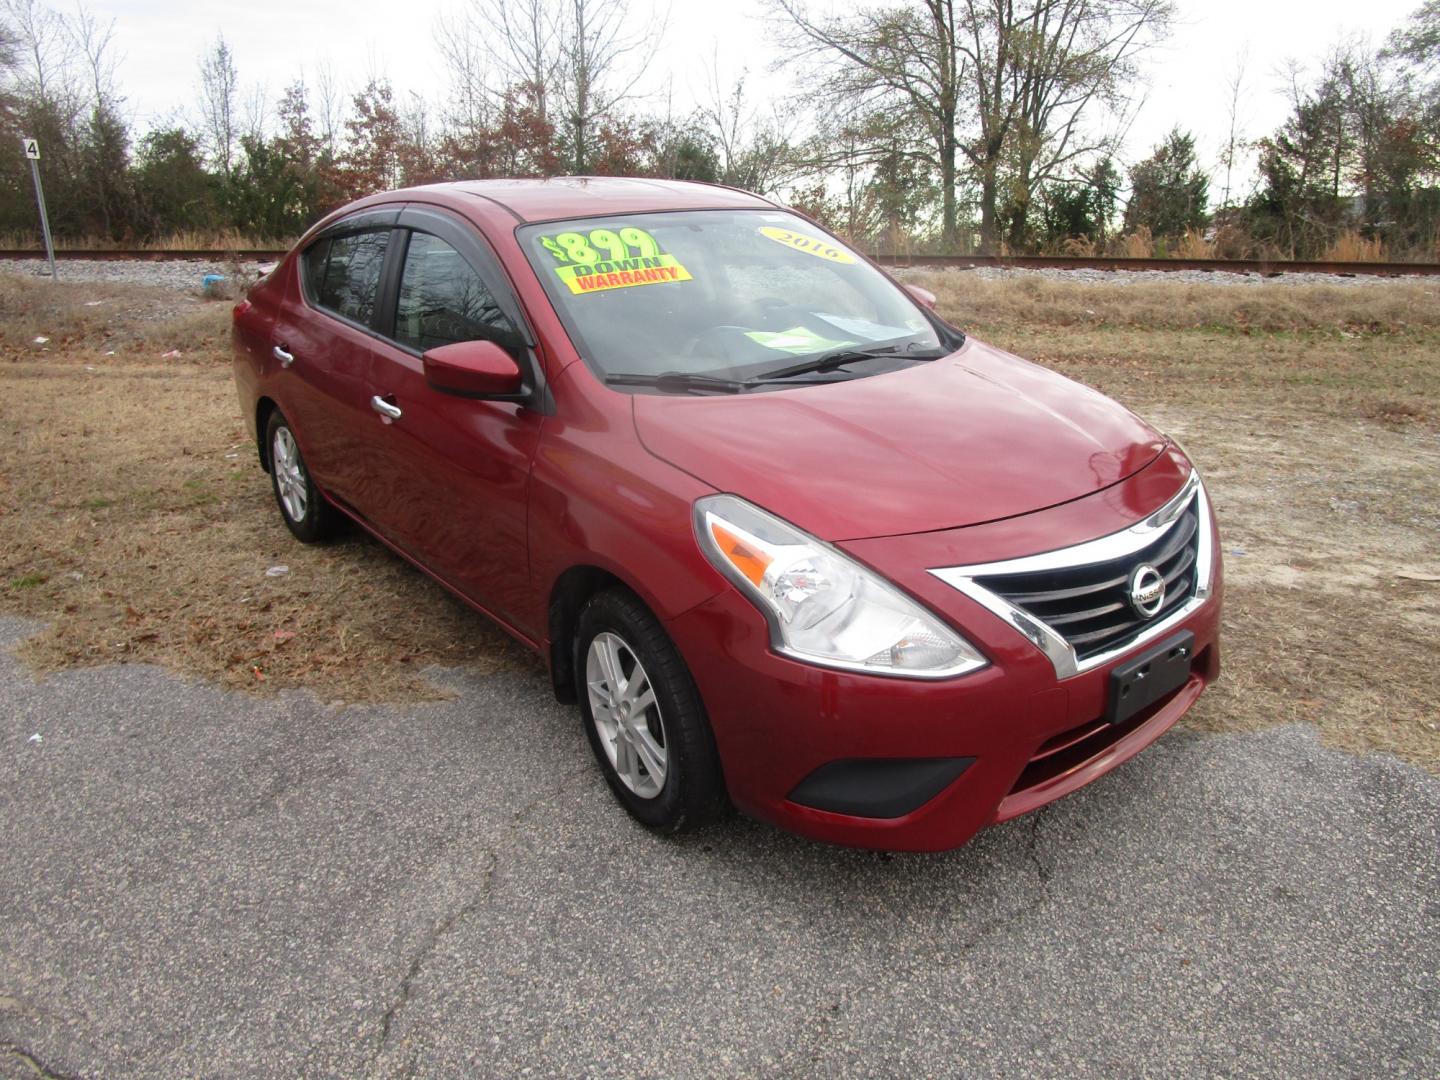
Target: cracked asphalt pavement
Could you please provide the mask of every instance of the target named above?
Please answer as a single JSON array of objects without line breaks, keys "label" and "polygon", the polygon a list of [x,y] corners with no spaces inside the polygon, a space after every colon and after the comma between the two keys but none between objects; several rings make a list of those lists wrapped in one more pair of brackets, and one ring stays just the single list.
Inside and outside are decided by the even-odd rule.
[{"label": "cracked asphalt pavement", "polygon": [[[537,677],[437,673],[455,699],[408,707],[326,705],[305,694],[241,696],[139,665],[73,670],[38,683],[5,652],[0,658],[0,821],[0,1076],[934,1076],[1437,1076],[1440,1064],[1440,781],[1393,759],[1333,753],[1298,726],[1242,737],[1173,733],[1117,772],[1040,813],[990,830],[951,855],[889,857],[816,845],[739,818],[682,841],[656,839],[628,821],[594,771],[578,722]],[[0,619],[0,646],[9,649],[27,627]]]}]

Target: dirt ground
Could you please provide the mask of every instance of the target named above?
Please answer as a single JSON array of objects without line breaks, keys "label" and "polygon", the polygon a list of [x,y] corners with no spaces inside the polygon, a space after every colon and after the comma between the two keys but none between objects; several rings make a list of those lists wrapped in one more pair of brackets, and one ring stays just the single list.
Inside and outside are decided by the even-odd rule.
[{"label": "dirt ground", "polygon": [[[1440,774],[1440,284],[1242,289],[1170,284],[1122,287],[937,274],[922,279],[941,296],[941,311],[978,336],[1047,364],[1112,394],[1182,441],[1205,472],[1224,532],[1227,584],[1223,678],[1186,721],[1205,731],[1250,729],[1297,720],[1313,724],[1335,747],[1392,752]],[[146,661],[254,691],[306,686],[328,701],[393,700],[439,693],[423,674],[429,665],[466,665],[484,671],[537,663],[497,630],[378,545],[357,534],[324,548],[297,545],[282,526],[239,415],[228,368],[228,305],[137,286],[60,284],[0,275],[0,593],[0,608],[46,621],[21,654],[40,673],[71,664]]]}]

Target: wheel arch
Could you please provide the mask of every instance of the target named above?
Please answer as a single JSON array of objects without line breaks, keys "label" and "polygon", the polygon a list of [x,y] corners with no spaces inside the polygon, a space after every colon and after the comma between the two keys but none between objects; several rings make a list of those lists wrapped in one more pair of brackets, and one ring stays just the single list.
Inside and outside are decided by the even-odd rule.
[{"label": "wheel arch", "polygon": [[643,596],[627,582],[612,572],[596,565],[583,564],[570,567],[560,574],[551,587],[548,606],[548,657],[553,689],[556,699],[562,703],[573,704],[576,698],[574,680],[574,639],[580,611],[591,597],[609,588],[616,587],[624,588],[644,601]]},{"label": "wheel arch", "polygon": [[257,401],[255,414],[257,438],[256,439],[260,464],[263,470],[268,473],[270,469],[269,451],[266,433],[270,417],[278,409],[278,405],[270,398],[262,395]]}]

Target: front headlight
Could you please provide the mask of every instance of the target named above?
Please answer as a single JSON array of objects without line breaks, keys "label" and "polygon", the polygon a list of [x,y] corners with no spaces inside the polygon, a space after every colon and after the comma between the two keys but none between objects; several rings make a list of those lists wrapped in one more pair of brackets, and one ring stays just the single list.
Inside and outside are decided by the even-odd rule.
[{"label": "front headlight", "polygon": [[939,679],[984,668],[988,662],[970,643],[887,582],[836,549],[736,496],[721,494],[696,501],[694,520],[698,543],[708,559],[760,609],[770,624],[773,647],[779,652],[810,663],[877,674]]}]

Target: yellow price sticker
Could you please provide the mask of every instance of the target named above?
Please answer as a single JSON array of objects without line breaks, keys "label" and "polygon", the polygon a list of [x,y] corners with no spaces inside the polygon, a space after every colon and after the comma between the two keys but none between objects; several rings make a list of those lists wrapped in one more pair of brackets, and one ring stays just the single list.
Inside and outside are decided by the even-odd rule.
[{"label": "yellow price sticker", "polygon": [[758,229],[761,234],[775,242],[816,257],[842,264],[853,264],[857,261],[854,256],[833,244],[819,238],[781,228],[769,226]]},{"label": "yellow price sticker", "polygon": [[656,256],[600,261],[591,264],[569,265],[556,267],[555,272],[573,294],[582,294],[636,286],[694,280],[686,269],[672,254]]},{"label": "yellow price sticker", "polygon": [[552,236],[539,236],[540,243],[558,262],[581,265],[592,265],[604,260],[612,261],[629,259],[635,257],[654,257],[661,254],[661,248],[652,234],[638,228],[622,227],[617,230],[606,228],[597,228],[585,234],[569,230]]}]

